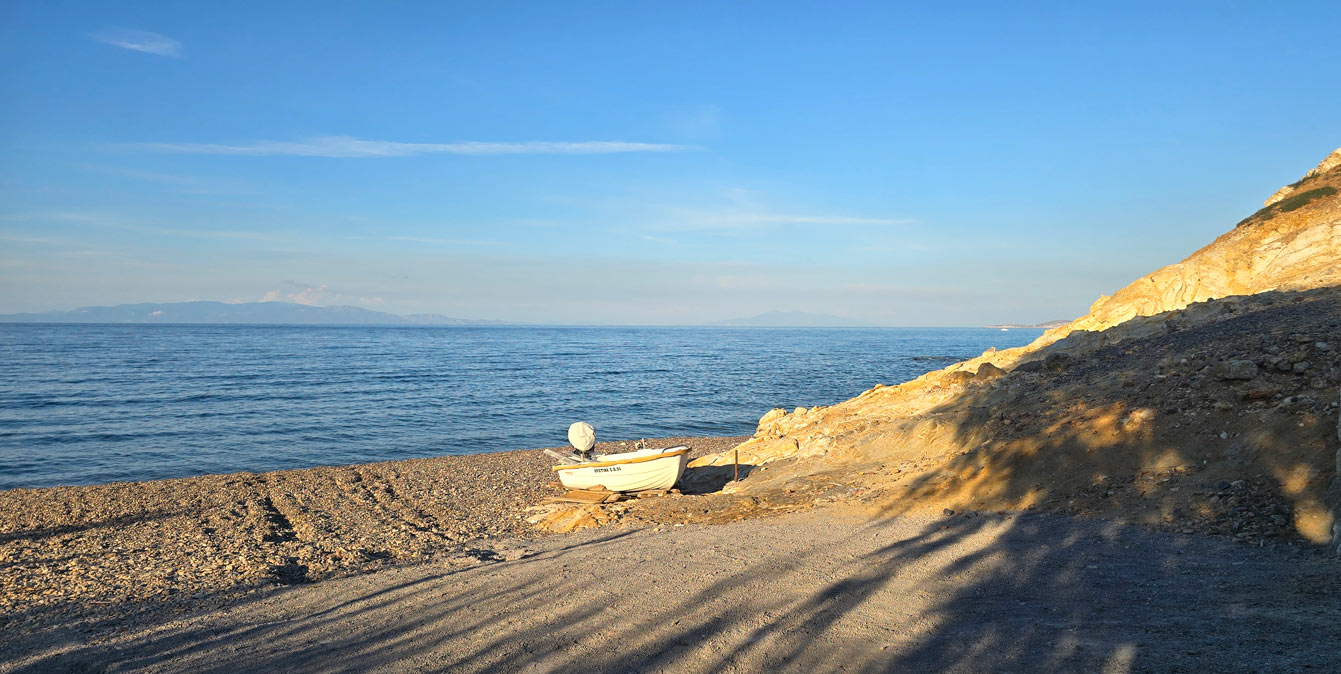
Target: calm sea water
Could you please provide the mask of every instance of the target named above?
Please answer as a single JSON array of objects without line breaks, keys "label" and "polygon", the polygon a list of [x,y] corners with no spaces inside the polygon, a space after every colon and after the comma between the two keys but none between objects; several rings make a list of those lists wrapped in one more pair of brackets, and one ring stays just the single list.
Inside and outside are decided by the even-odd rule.
[{"label": "calm sea water", "polygon": [[833,404],[879,383],[897,384],[948,362],[1031,341],[1039,330],[939,329],[812,329],[567,327],[441,328],[81,325],[0,325],[0,488],[99,483],[248,470],[254,471],[563,445],[571,421],[591,421],[601,441],[648,437],[751,434],[759,417],[770,408]]}]

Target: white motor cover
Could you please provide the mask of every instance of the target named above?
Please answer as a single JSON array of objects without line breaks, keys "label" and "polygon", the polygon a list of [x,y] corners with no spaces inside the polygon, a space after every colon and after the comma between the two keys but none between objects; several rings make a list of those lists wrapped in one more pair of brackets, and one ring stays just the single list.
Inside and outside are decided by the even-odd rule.
[{"label": "white motor cover", "polygon": [[568,432],[568,438],[571,445],[580,452],[586,452],[592,449],[595,443],[595,434],[594,429],[589,423],[583,422],[576,422],[569,427]]}]

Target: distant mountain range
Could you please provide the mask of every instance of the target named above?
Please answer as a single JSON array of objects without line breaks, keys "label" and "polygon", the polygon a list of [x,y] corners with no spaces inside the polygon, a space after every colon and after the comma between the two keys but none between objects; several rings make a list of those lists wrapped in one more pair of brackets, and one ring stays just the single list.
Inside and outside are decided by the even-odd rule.
[{"label": "distant mountain range", "polygon": [[[264,302],[228,303],[213,301],[192,301],[168,303],[145,303],[84,307],[72,310],[0,315],[0,323],[187,324],[312,325],[465,326],[497,326],[522,324],[503,321],[463,319],[436,314],[397,315],[353,306],[315,306],[276,301]],[[796,311],[774,311],[750,317],[716,321],[705,325],[719,327],[871,327],[872,324],[837,316]],[[1066,324],[1065,320],[1034,325],[994,325],[990,328],[1049,328]]]},{"label": "distant mountain range", "polygon": [[284,302],[254,302],[233,304],[213,301],[195,301],[191,302],[125,304],[113,306],[86,307],[65,311],[0,315],[0,323],[128,323],[171,324],[266,324],[289,325],[372,325],[435,326],[506,325],[510,323],[498,321],[462,319],[435,314],[396,315],[352,306],[313,306]]},{"label": "distant mountain range", "polygon": [[855,320],[831,315],[810,313],[797,311],[773,311],[746,318],[739,318],[712,322],[707,325],[726,327],[869,327],[870,324]]},{"label": "distant mountain range", "polygon": [[1049,329],[1059,327],[1067,324],[1071,321],[1063,320],[1055,320],[1042,323],[1034,324],[1009,324],[989,325],[984,327],[991,328],[1003,328],[1001,329],[1014,328]]}]

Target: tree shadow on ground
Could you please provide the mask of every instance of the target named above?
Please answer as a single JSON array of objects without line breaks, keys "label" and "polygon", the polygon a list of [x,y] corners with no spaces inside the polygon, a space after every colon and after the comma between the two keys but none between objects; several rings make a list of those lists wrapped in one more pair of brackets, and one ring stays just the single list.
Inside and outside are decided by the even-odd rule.
[{"label": "tree shadow on ground", "polygon": [[[820,522],[802,542],[786,524],[691,528],[674,538],[643,531],[593,538],[528,558],[454,572],[424,567],[364,584],[353,594],[305,595],[300,587],[281,611],[260,610],[265,620],[194,621],[183,627],[165,626],[111,650],[88,649],[36,662],[21,671],[51,671],[65,665],[203,671],[542,671],[546,672],[891,671],[1095,672],[1162,671],[1293,671],[1330,666],[1341,637],[1341,595],[1322,578],[1338,568],[1317,558],[1285,559],[1278,552],[1056,515],[1028,514],[964,514],[940,520],[889,520],[841,526]],[[666,554],[688,545],[698,552],[685,558]]]},{"label": "tree shadow on ground", "polygon": [[[1337,509],[1338,409],[1333,403],[1341,374],[1341,355],[1308,347],[1312,340],[1341,328],[1341,288],[1302,292],[1273,292],[1225,302],[1225,318],[1205,325],[1181,326],[1182,310],[1145,318],[1147,324],[1165,327],[1092,350],[1057,372],[1014,373],[986,384],[968,385],[952,400],[918,417],[936,419],[944,455],[936,469],[905,480],[881,513],[895,516],[927,502],[944,502],[956,509],[1041,509],[1192,528],[1257,542],[1327,542]],[[1257,364],[1257,374],[1240,379],[1216,376],[1216,369],[1228,359]],[[1314,376],[1289,370],[1288,362],[1311,358]],[[1064,339],[1034,355],[1040,360],[1071,347]],[[885,432],[879,422],[864,431],[878,438]],[[1283,357],[1288,366],[1280,371],[1267,363]],[[1094,341],[1096,333],[1084,333],[1076,339]],[[890,421],[891,428],[909,420]]]}]

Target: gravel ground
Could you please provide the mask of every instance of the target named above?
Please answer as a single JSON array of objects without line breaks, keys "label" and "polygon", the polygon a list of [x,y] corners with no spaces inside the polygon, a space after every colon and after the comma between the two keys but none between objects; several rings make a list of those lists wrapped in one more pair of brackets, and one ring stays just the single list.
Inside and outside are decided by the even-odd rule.
[{"label": "gravel ground", "polygon": [[282,587],[223,608],[148,621],[90,639],[50,632],[21,635],[14,644],[16,655],[0,671],[291,672],[886,672],[1334,672],[1341,635],[1341,562],[1325,555],[1246,546],[1061,515],[958,515],[945,518],[899,517],[870,521],[833,508],[728,524],[591,530],[563,536],[494,543],[488,557],[440,561],[314,584]]},{"label": "gravel ground", "polygon": [[[241,473],[147,482],[0,491],[0,648],[21,629],[79,623],[90,635],[110,626],[121,628],[148,614],[223,604],[276,585],[304,583],[430,560],[471,557],[484,540],[540,536],[525,520],[526,508],[559,491],[549,467],[554,463],[539,450],[518,451],[262,473]],[[688,444],[695,455],[725,450],[744,438],[667,438],[650,441],[663,445]],[[618,451],[621,443],[599,443],[597,451]]]}]

